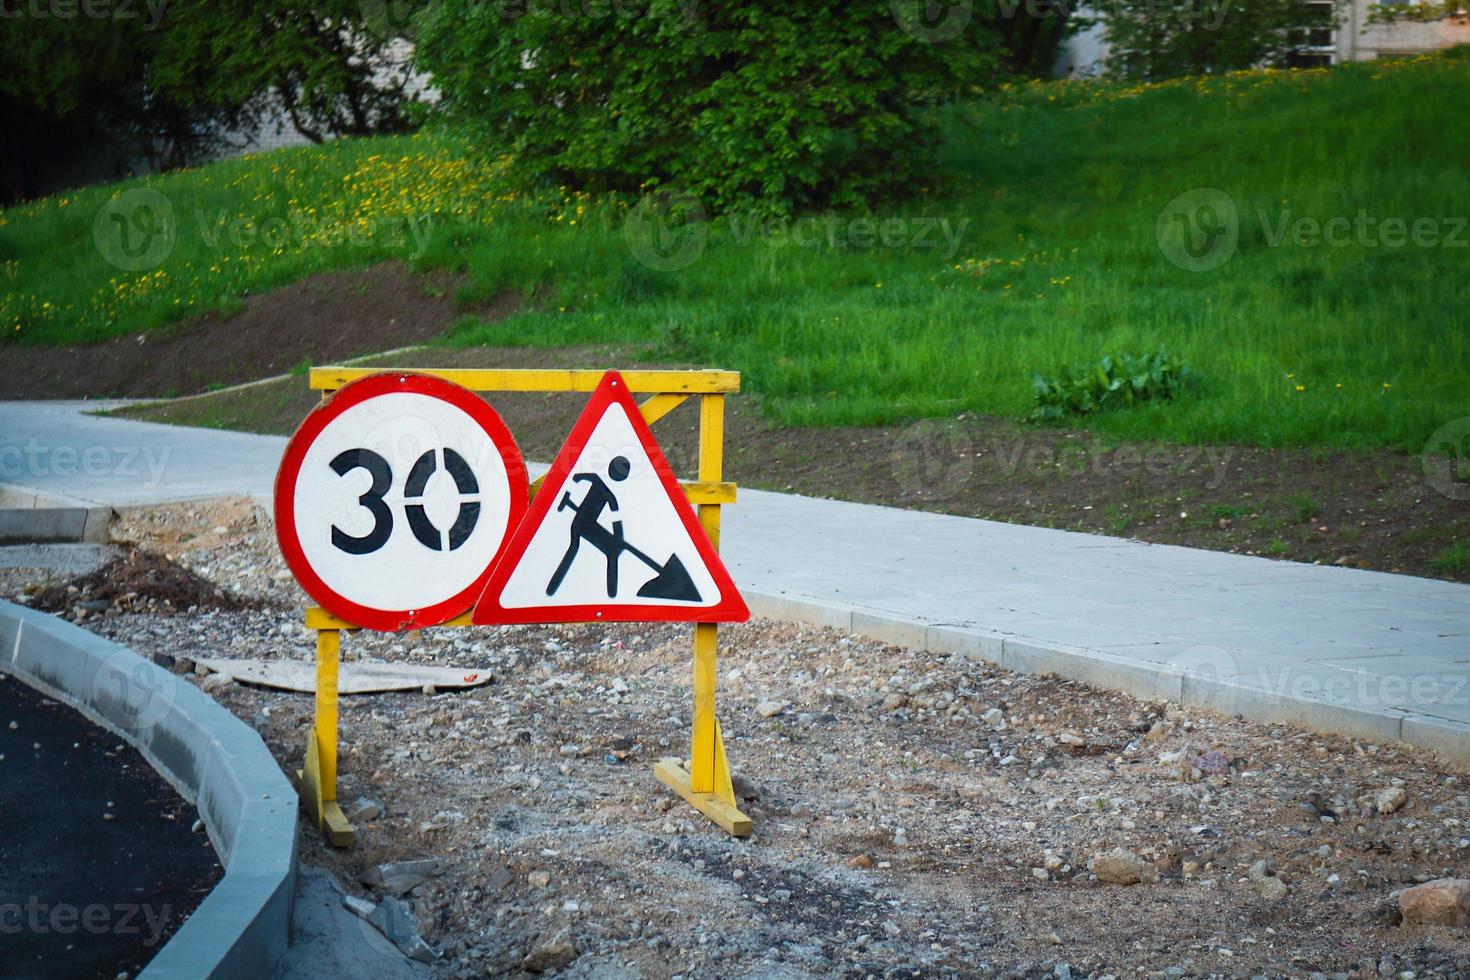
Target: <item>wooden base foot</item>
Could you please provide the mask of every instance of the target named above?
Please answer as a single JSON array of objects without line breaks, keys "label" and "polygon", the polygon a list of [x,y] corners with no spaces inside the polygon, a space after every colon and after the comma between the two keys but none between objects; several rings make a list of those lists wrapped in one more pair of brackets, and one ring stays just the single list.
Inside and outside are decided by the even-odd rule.
[{"label": "wooden base foot", "polygon": [[298,771],[299,793],[304,808],[332,846],[345,848],[354,844],[355,832],[338,803],[333,799],[325,799],[319,773],[319,752],[314,732],[309,738],[304,768]]},{"label": "wooden base foot", "polygon": [[654,764],[654,774],[659,781],[670,787],[693,806],[730,834],[737,837],[748,836],[752,830],[752,821],[736,807],[713,793],[696,793],[691,789],[690,775],[679,760],[668,758]]}]

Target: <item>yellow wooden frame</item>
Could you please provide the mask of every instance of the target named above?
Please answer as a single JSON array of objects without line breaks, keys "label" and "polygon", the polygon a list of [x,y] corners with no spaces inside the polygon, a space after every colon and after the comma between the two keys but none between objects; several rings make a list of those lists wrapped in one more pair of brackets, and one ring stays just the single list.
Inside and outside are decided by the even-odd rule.
[{"label": "yellow wooden frame", "polygon": [[[739,372],[707,370],[632,370],[621,374],[631,392],[652,395],[639,405],[644,420],[651,425],[693,396],[700,399],[699,469],[696,481],[679,481],[714,546],[719,549],[721,506],[736,502],[736,485],[722,480],[725,394],[739,391]],[[693,639],[693,718],[689,767],[676,759],[663,759],[653,766],[655,776],[733,836],[749,835],[752,821],[738,809],[715,707],[718,624],[695,624]],[[299,772],[303,805],[331,844],[342,848],[353,843],[355,833],[335,797],[338,762],[338,680],[341,631],[361,628],[316,607],[306,609],[305,626],[317,633],[315,723],[306,747],[304,767]],[[439,377],[478,392],[592,392],[606,372],[597,370],[487,369],[399,369],[324,367],[310,369],[309,387],[323,392],[323,398],[350,382],[373,374],[402,371]],[[469,626],[471,616],[467,613],[438,627]],[[541,488],[539,479],[530,488],[532,496]]]}]

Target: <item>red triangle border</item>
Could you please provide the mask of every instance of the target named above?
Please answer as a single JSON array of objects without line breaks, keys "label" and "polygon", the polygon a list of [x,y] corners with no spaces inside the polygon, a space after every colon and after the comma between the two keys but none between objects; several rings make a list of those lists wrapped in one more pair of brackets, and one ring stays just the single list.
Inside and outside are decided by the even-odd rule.
[{"label": "red triangle border", "polygon": [[[705,531],[619,372],[610,369],[603,377],[571,431],[521,521],[503,547],[471,615],[475,625],[593,622],[743,622],[750,619],[750,611]],[[508,609],[501,606],[498,597],[554,504],[555,492],[567,479],[600,420],[613,404],[625,409],[628,419],[719,593],[719,601],[711,606],[680,606],[620,603],[534,606]]]}]

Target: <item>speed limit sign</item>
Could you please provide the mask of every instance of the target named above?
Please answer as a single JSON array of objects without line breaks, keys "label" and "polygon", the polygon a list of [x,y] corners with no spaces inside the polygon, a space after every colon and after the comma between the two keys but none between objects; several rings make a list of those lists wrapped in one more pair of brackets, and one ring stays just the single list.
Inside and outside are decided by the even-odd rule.
[{"label": "speed limit sign", "polygon": [[327,611],[359,627],[395,631],[439,624],[467,610],[475,601],[510,530],[518,524],[528,504],[528,483],[523,457],[495,409],[466,388],[426,375],[391,373],[370,376],[344,386],[307,417],[287,445],[275,484],[276,535],[288,566],[307,593]]}]

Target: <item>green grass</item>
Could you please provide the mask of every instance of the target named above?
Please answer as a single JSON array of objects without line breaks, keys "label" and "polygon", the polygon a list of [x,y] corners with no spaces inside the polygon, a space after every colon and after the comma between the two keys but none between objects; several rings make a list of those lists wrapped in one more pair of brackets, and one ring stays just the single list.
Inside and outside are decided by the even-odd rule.
[{"label": "green grass", "polygon": [[[894,221],[889,245],[793,244],[788,234],[751,235],[744,219],[716,219],[698,260],[676,272],[641,264],[624,236],[625,203],[560,195],[530,203],[505,192],[491,170],[468,164],[453,140],[425,135],[282,152],[134,183],[163,191],[184,219],[160,282],[106,266],[92,240],[96,211],[117,188],[94,188],[5,212],[0,230],[0,331],[19,342],[56,343],[145,329],[329,267],[417,254],[415,242],[267,247],[207,243],[195,213],[264,217],[312,207],[347,217],[431,219],[432,233],[416,264],[466,269],[465,301],[486,300],[512,288],[536,299],[529,310],[492,324],[466,318],[445,341],[454,345],[649,343],[652,356],[738,368],[775,423],[811,425],[880,423],[973,410],[1023,418],[1032,408],[1031,378],[1114,352],[1170,351],[1194,366],[1201,382],[1176,400],[1094,415],[1085,424],[1113,439],[1418,449],[1445,420],[1470,414],[1470,247],[1348,242],[1342,247],[1271,241],[1283,218],[1426,220],[1437,235],[1469,243],[1470,135],[1462,106],[1470,75],[1469,52],[1300,73],[1258,73],[1144,86],[1068,82],[1022,86],[946,116],[945,179],[877,215]],[[1217,270],[1193,272],[1166,259],[1156,228],[1168,202],[1199,187],[1222,190],[1239,210],[1239,251]],[[929,221],[963,230],[953,252]]]},{"label": "green grass", "polygon": [[1443,574],[1455,576],[1463,576],[1470,572],[1470,542],[1460,541],[1441,552],[1430,561],[1431,568]]}]

